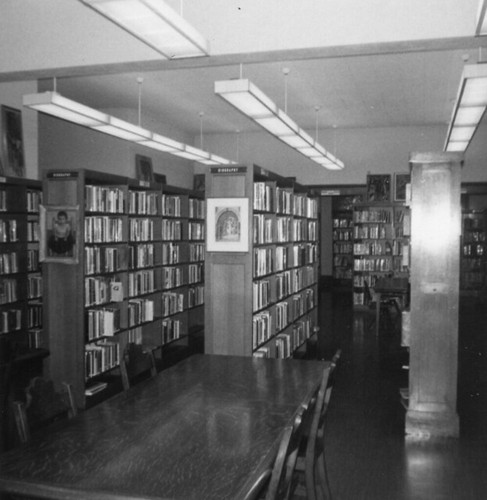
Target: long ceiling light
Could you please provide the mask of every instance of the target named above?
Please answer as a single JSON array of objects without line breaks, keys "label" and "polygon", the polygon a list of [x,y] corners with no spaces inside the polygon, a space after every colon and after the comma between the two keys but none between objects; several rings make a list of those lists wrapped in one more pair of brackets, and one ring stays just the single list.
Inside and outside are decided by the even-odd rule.
[{"label": "long ceiling light", "polygon": [[474,135],[487,107],[487,63],[482,64],[477,64],[465,65],[463,71],[458,92],[449,127],[445,143],[444,150],[450,152],[464,152],[467,148],[471,140]]},{"label": "long ceiling light", "polygon": [[247,79],[236,79],[215,82],[215,93],[227,101],[244,114],[282,141],[313,161],[330,170],[339,170],[344,168],[344,164],[329,152],[296,124],[288,115],[278,108],[275,103],[251,82]]},{"label": "long ceiling light", "polygon": [[66,120],[70,122],[144,146],[207,165],[227,165],[236,164],[234,162],[202,150],[171,139],[143,128],[86,106],[66,98],[55,92],[50,91],[42,93],[23,95],[23,105],[34,110]]},{"label": "long ceiling light", "polygon": [[81,2],[95,10],[111,21],[118,25],[160,53],[168,59],[204,56],[209,54],[208,43],[200,33],[162,0],[80,0]]},{"label": "long ceiling light", "polygon": [[487,18],[486,14],[487,8],[487,0],[480,0],[476,26],[476,33],[475,31],[476,36],[483,36],[487,35]]}]

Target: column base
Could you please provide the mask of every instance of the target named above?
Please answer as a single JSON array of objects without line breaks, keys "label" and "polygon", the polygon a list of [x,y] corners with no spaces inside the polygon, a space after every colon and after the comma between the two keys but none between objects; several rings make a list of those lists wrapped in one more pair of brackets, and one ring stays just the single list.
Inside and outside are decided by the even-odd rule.
[{"label": "column base", "polygon": [[444,412],[420,411],[408,410],[406,414],[405,433],[413,437],[427,439],[431,437],[459,437],[459,416],[454,412]]}]

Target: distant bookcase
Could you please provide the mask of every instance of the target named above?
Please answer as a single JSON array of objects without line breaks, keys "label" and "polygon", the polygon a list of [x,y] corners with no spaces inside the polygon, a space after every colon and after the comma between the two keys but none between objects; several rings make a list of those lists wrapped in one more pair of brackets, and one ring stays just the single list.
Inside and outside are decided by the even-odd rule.
[{"label": "distant bookcase", "polygon": [[487,241],[486,234],[487,230],[486,225],[485,211],[473,211],[471,210],[462,212],[462,240],[460,268],[460,289],[463,294],[474,294],[485,293],[486,281],[486,250]]},{"label": "distant bookcase", "polygon": [[39,259],[39,206],[42,201],[42,185],[40,181],[20,178],[0,177],[0,313],[1,363],[7,363],[10,358],[45,346],[42,330],[42,274]]},{"label": "distant bookcase", "polygon": [[358,204],[354,206],[353,215],[353,302],[355,307],[367,306],[367,297],[365,291],[365,281],[372,290],[378,278],[391,275],[404,277],[408,276],[410,257],[410,236],[411,220],[409,207],[399,204],[390,204],[379,203],[375,204]]},{"label": "distant bookcase", "polygon": [[338,196],[332,198],[332,228],[333,250],[333,277],[335,286],[344,287],[351,289],[353,276],[353,202],[354,196]]},{"label": "distant bookcase", "polygon": [[[49,367],[51,378],[71,383],[78,406],[82,408],[120,388],[119,365],[125,346],[130,342],[148,345],[162,356],[168,348],[188,348],[191,332],[203,326],[203,254],[200,246],[204,241],[205,229],[202,216],[204,202],[200,195],[184,189],[83,169],[46,172],[44,180],[44,202],[46,206],[77,206],[79,211],[77,243],[78,258],[66,263],[50,260],[45,262],[45,316],[48,327],[50,351]],[[101,383],[108,388],[92,398],[90,389]]]},{"label": "distant bookcase", "polygon": [[[306,190],[291,179],[282,177],[256,166],[239,166],[235,167],[210,167],[207,171],[205,184],[208,208],[215,205],[218,212],[218,203],[229,206],[248,200],[249,212],[241,226],[248,226],[248,234],[241,235],[244,239],[248,238],[248,244],[241,249],[207,248],[205,263],[205,280],[207,295],[205,302],[205,349],[207,353],[285,358],[291,356],[313,336],[317,322],[318,290],[318,209],[317,200],[308,196]],[[208,213],[208,239],[215,228],[210,225],[214,214]]]}]

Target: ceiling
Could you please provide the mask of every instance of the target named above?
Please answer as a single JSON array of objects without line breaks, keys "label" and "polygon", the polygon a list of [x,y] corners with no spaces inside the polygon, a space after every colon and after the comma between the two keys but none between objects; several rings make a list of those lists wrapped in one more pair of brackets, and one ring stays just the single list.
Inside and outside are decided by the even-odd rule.
[{"label": "ceiling", "polygon": [[[359,19],[349,19],[358,6],[352,0],[343,0],[343,21],[333,32],[337,38],[347,23],[358,28],[350,33],[350,43],[361,36],[368,42],[334,45],[328,38],[322,46],[298,44],[293,48],[293,34],[280,35],[279,43],[260,39],[254,43],[269,50],[225,54],[223,39],[218,47],[217,53],[208,57],[171,61],[157,61],[151,51],[139,60],[133,55],[140,44],[118,28],[75,0],[47,0],[48,7],[57,7],[58,16],[53,18],[33,0],[20,0],[25,9],[21,16],[18,0],[6,0],[6,7],[0,27],[12,30],[6,34],[20,45],[33,28],[25,24],[28,17],[37,28],[31,41],[16,54],[19,60],[28,58],[27,46],[39,61],[39,69],[32,64],[26,70],[20,65],[0,74],[0,81],[19,79],[41,79],[41,88],[50,90],[55,86],[62,95],[92,107],[125,117],[127,109],[137,112],[140,104],[141,127],[147,117],[153,122],[167,123],[196,139],[201,135],[259,131],[258,127],[214,94],[214,81],[241,77],[248,78],[290,115],[298,125],[313,135],[324,129],[444,125],[446,134],[464,63],[482,61],[481,47],[487,47],[486,37],[460,36],[470,32],[470,24],[459,21],[457,12],[465,12],[472,18],[478,0],[412,0],[406,3],[420,8],[426,4],[432,13],[440,5],[445,6],[443,17],[411,16],[410,20],[395,19],[398,31],[410,25],[412,34],[416,29],[417,37],[408,41],[407,34],[401,33],[401,39],[393,39],[394,23],[386,22],[376,13],[374,23],[363,26]],[[206,20],[203,7],[217,9],[216,4],[208,0],[189,1],[188,17],[204,35],[213,25],[210,39],[230,30],[226,19]],[[126,62],[110,63],[110,57],[92,64],[81,48],[98,36],[98,53],[117,51],[118,56],[127,49]],[[46,31],[55,30],[61,25],[68,34],[60,34],[55,44],[59,52],[53,52]],[[246,5],[232,0],[220,3],[220,10],[241,4],[263,9],[258,1],[248,0]],[[336,17],[341,15],[336,1],[302,0],[308,5],[334,5]],[[65,61],[56,65],[56,60],[69,56],[66,45],[77,58],[71,65]],[[84,21],[90,27],[81,41],[76,30]],[[388,0],[373,0],[376,7],[391,9]],[[8,58],[0,47],[0,63],[11,62]],[[389,27],[388,33],[374,35],[380,26]],[[439,36],[439,20],[444,21],[443,37]],[[447,36],[457,24],[464,29]],[[248,21],[257,24],[255,15],[252,11]],[[242,40],[242,47],[251,46],[248,38]],[[273,9],[277,10],[281,4],[272,1]],[[285,17],[271,20],[278,25]],[[284,67],[291,70],[286,77],[283,72]],[[49,56],[37,57],[35,51]],[[364,17],[364,10],[354,14]],[[433,38],[424,38],[430,31]],[[283,2],[289,7],[294,2]],[[15,38],[18,31],[23,37]]]}]

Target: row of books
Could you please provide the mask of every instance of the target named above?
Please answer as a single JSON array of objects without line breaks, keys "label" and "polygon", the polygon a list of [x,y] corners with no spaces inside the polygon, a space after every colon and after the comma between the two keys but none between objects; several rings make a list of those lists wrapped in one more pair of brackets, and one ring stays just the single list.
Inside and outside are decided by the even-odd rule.
[{"label": "row of books", "polygon": [[359,222],[361,223],[368,222],[391,223],[391,210],[385,209],[374,208],[372,209],[356,209],[353,214],[353,218],[354,222]]},{"label": "row of books", "polygon": [[335,228],[350,228],[353,226],[353,222],[351,218],[333,218],[332,221],[332,227]]},{"label": "row of books", "polygon": [[180,338],[183,331],[183,326],[181,321],[177,319],[167,318],[162,321],[161,328],[161,344],[163,345],[178,339]]},{"label": "row of books", "polygon": [[204,240],[205,236],[205,226],[203,222],[199,222],[191,221],[188,224],[188,239],[191,240]]},{"label": "row of books", "polygon": [[114,297],[112,297],[112,283],[115,283],[112,278],[104,276],[90,277],[85,277],[85,307],[89,307],[95,305],[102,305],[113,301]]},{"label": "row of books", "polygon": [[4,310],[0,312],[0,334],[12,332],[20,329],[22,320],[22,311],[19,309],[10,309],[8,310]]},{"label": "row of books", "polygon": [[37,329],[33,329],[28,331],[27,337],[28,341],[28,345],[29,349],[36,349],[40,348],[44,346],[44,338],[42,329],[38,328]]},{"label": "row of books", "polygon": [[200,306],[204,304],[204,286],[200,285],[198,286],[190,287],[188,290],[188,308],[190,308]]},{"label": "row of books", "polygon": [[176,220],[172,220],[162,219],[162,232],[161,236],[162,240],[182,240],[182,221]]},{"label": "row of books", "polygon": [[18,259],[18,252],[10,252],[8,253],[4,253],[0,254],[0,275],[15,273],[19,272]]},{"label": "row of books", "polygon": [[27,269],[29,272],[38,271],[39,269],[39,250],[37,249],[28,249],[27,252]]},{"label": "row of books", "polygon": [[131,190],[129,193],[129,214],[146,215],[150,215],[154,216],[158,214],[159,211],[158,206],[158,202],[159,198],[158,193],[154,192],[146,191],[135,191]]},{"label": "row of books", "polygon": [[38,190],[27,190],[26,194],[27,204],[27,209],[28,213],[39,213],[39,207],[42,202],[42,191]]},{"label": "row of books", "polygon": [[43,310],[42,305],[39,301],[34,303],[30,303],[27,312],[27,324],[28,328],[34,328],[42,326],[43,316]]},{"label": "row of books", "polygon": [[[177,264],[181,262],[181,248],[179,243],[164,243],[162,246],[162,264],[165,265]],[[153,258],[152,261],[153,263]]]},{"label": "row of books", "polygon": [[162,270],[162,288],[166,290],[172,288],[178,287],[186,284],[185,276],[184,273],[184,269],[180,267],[163,267]]},{"label": "row of books", "polygon": [[128,275],[128,293],[129,297],[134,297],[145,294],[155,292],[155,285],[154,272],[153,268],[148,270],[141,270],[134,272],[130,272]]},{"label": "row of books", "polygon": [[86,185],[85,188],[85,211],[90,212],[121,213],[125,213],[125,192],[122,188],[110,186]]},{"label": "row of books", "polygon": [[274,253],[274,249],[271,247],[264,247],[260,248],[254,248],[253,270],[253,274],[254,278],[264,276],[273,272]]},{"label": "row of books", "polygon": [[272,299],[270,281],[268,280],[253,281],[253,311],[255,312],[266,307],[270,304]]},{"label": "row of books", "polygon": [[205,256],[205,249],[204,244],[202,244],[194,243],[189,245],[189,260],[190,262],[194,262],[203,261]]},{"label": "row of books", "polygon": [[354,271],[393,271],[393,262],[392,258],[386,257],[363,257],[359,258],[354,258]]},{"label": "row of books", "polygon": [[334,242],[333,247],[333,253],[336,254],[351,254],[353,249],[352,244],[351,242],[347,243],[341,242]]},{"label": "row of books", "polygon": [[89,216],[85,218],[85,226],[84,231],[85,239],[85,243],[104,243],[123,242],[123,219],[119,217],[97,216]]},{"label": "row of books", "polygon": [[275,203],[274,200],[274,183],[264,182],[254,182],[253,189],[253,209],[260,211],[273,212]]},{"label": "row of books", "polygon": [[205,201],[201,199],[194,198],[190,198],[189,201],[189,218],[196,219],[204,219],[205,217]]},{"label": "row of books", "polygon": [[143,243],[145,244],[129,245],[129,269],[139,269],[149,267],[154,267],[155,263],[154,244],[150,243]]},{"label": "row of books", "polygon": [[0,243],[6,243],[15,242],[19,241],[17,230],[17,219],[9,219],[7,220],[0,220]]},{"label": "row of books", "polygon": [[312,323],[310,319],[299,322],[293,326],[292,331],[280,333],[276,337],[276,358],[285,359],[291,357],[295,350],[308,339],[310,338],[312,331]]},{"label": "row of books", "polygon": [[273,327],[272,318],[270,311],[263,311],[253,316],[252,323],[252,350],[256,349],[260,345],[264,343],[272,336],[274,331]]},{"label": "row of books", "polygon": [[120,365],[120,345],[116,342],[104,340],[94,343],[85,344],[85,378],[88,379],[98,375]]},{"label": "row of books", "polygon": [[30,220],[28,221],[27,222],[27,241],[30,242],[39,242],[39,222],[35,220]]},{"label": "row of books", "polygon": [[376,256],[387,255],[393,255],[393,248],[391,242],[387,241],[373,241],[375,242],[359,243],[354,243],[353,248],[353,253],[356,255],[372,255]]},{"label": "row of books", "polygon": [[161,198],[162,208],[162,215],[165,216],[177,217],[181,217],[181,196],[176,196],[163,194]]},{"label": "row of books", "polygon": [[154,220],[146,218],[131,218],[129,221],[129,239],[131,242],[152,241],[154,240]]},{"label": "row of books", "polygon": [[254,244],[265,244],[272,243],[274,240],[273,235],[274,219],[267,215],[261,214],[253,214],[253,240]]},{"label": "row of books", "polygon": [[[90,275],[104,273],[112,273],[125,269],[126,263],[126,249],[122,247],[117,247],[99,246],[91,247],[86,246],[84,249],[85,263],[84,267],[85,275]],[[132,256],[129,251],[129,256],[132,257]],[[131,246],[129,250],[133,249]]]},{"label": "row of books", "polygon": [[162,297],[163,315],[164,317],[172,315],[184,311],[184,294],[179,292],[163,292]]},{"label": "row of books", "polygon": [[39,275],[32,275],[28,276],[27,281],[27,289],[28,299],[33,299],[41,297],[42,293],[42,277],[39,273]]},{"label": "row of books", "polygon": [[98,309],[88,309],[86,312],[86,318],[87,338],[89,342],[104,336],[112,336],[120,330],[120,309],[116,308],[102,308]]},{"label": "row of books", "polygon": [[3,278],[0,282],[0,304],[5,304],[12,303],[18,300],[18,283],[17,279],[11,278]]},{"label": "row of books", "polygon": [[350,230],[344,231],[338,231],[335,229],[332,234],[332,239],[335,241],[348,241],[352,240],[352,234]]},{"label": "row of books", "polygon": [[146,322],[150,322],[154,320],[154,303],[152,300],[142,299],[131,299],[128,303],[128,324],[129,328],[140,324]]},{"label": "row of books", "polygon": [[188,269],[188,283],[190,284],[194,284],[199,283],[203,281],[203,269],[204,269],[202,264],[189,264]]},{"label": "row of books", "polygon": [[381,239],[392,238],[391,232],[389,226],[382,224],[374,224],[376,223],[365,226],[361,226],[357,225],[353,227],[353,233],[354,239]]}]

